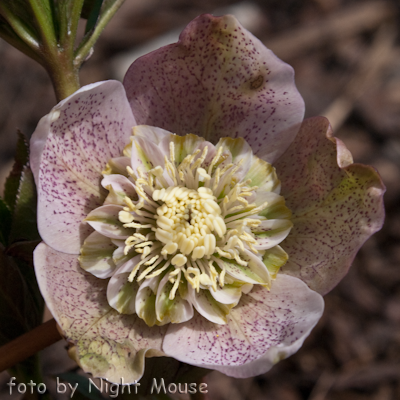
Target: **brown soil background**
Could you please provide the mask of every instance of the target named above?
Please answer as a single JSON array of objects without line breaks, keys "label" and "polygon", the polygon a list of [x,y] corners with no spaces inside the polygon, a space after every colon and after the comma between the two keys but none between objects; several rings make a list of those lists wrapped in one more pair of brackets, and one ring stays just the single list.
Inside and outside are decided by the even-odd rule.
[{"label": "brown soil background", "polygon": [[[229,378],[215,371],[206,377],[209,388],[208,398],[214,400],[264,399],[271,400],[400,400],[400,201],[400,74],[399,15],[400,5],[397,1],[327,0],[260,0],[245,4],[258,8],[249,29],[279,56],[295,68],[297,85],[306,102],[306,116],[325,115],[331,120],[336,135],[342,139],[353,154],[355,161],[372,165],[378,169],[387,187],[386,202],[387,219],[383,229],[366,243],[359,253],[349,273],[337,287],[325,297],[326,309],[323,317],[298,353],[277,365],[269,372],[258,377],[241,380]],[[235,4],[231,1],[193,0],[127,0],[105,31],[95,48],[94,54],[81,71],[81,85],[113,77],[112,63],[118,55],[172,30],[185,26],[195,16]],[[1,187],[11,167],[18,127],[29,137],[39,120],[56,103],[52,87],[43,69],[4,42],[0,40],[0,181]],[[61,343],[45,351],[43,358],[45,370],[53,374],[73,364],[61,360],[64,353]],[[6,375],[0,376],[0,399],[10,399],[5,386]]]}]

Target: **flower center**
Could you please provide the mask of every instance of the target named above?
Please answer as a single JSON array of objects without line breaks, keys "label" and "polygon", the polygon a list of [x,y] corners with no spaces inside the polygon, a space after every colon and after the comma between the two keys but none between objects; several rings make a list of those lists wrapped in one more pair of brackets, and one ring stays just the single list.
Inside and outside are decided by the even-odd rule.
[{"label": "flower center", "polygon": [[[119,204],[114,206],[106,205],[93,212],[85,219],[102,233],[106,224],[110,224],[109,232],[113,245],[118,246],[112,257],[117,267],[109,283],[108,296],[111,305],[120,312],[131,313],[132,309],[150,325],[170,322],[181,322],[193,314],[192,306],[212,322],[223,323],[231,308],[239,302],[242,293],[247,293],[255,283],[269,288],[274,276],[287,259],[287,254],[277,245],[291,229],[290,212],[284,205],[284,199],[271,190],[279,191],[279,182],[271,165],[252,155],[243,139],[222,139],[217,148],[194,135],[180,137],[170,134],[163,142],[164,161],[155,166],[146,155],[148,141],[139,137],[124,149],[125,159],[110,160],[105,173],[110,176],[105,180],[112,183],[105,204]],[[90,255],[92,250],[90,241],[82,247],[81,266],[92,269]],[[122,165],[126,168],[125,176],[118,175]],[[114,217],[108,216],[106,212],[114,212]],[[97,257],[104,260],[101,250]],[[195,150],[186,153],[188,146]],[[133,308],[129,299],[136,302]]]},{"label": "flower center", "polygon": [[208,258],[215,252],[216,242],[216,236],[211,232],[215,232],[219,237],[223,237],[226,231],[226,226],[221,216],[221,210],[211,189],[202,187],[195,190],[177,186],[154,191],[153,196],[154,201],[160,200],[165,203],[157,209],[157,228],[155,234],[157,239],[165,244],[160,254],[172,254],[177,251],[181,252],[171,260],[172,264],[179,267],[183,265],[188,261],[186,256],[190,255],[192,260],[196,260],[205,256]]},{"label": "flower center", "polygon": [[[247,266],[247,262],[239,255],[246,245],[255,254],[259,253],[253,246],[256,242],[249,228],[258,226],[261,220],[248,218],[266,207],[267,203],[257,207],[245,199],[252,196],[257,187],[248,187],[249,181],[237,183],[234,176],[241,165],[227,164],[222,168],[218,166],[226,159],[219,150],[207,170],[201,167],[208,153],[208,147],[188,155],[181,163],[176,166],[174,142],[170,142],[170,157],[165,157],[166,172],[176,185],[165,187],[164,169],[159,166],[149,171],[147,175],[138,168],[139,178],[129,166],[128,172],[134,180],[139,200],[135,205],[130,198],[124,198],[128,207],[119,213],[119,219],[126,228],[136,228],[136,232],[125,241],[125,254],[129,253],[133,247],[141,255],[142,260],[133,269],[128,279],[132,283],[136,276],[138,282],[158,276],[170,267],[175,267],[169,274],[170,280],[174,285],[169,295],[170,300],[174,299],[183,274],[189,284],[196,290],[211,288],[216,292],[218,283],[220,287],[224,287],[225,268],[218,257],[223,257],[234,260],[241,266]],[[230,189],[222,196],[221,187]],[[153,232],[142,235],[149,229]],[[232,229],[228,231],[227,224]]]}]

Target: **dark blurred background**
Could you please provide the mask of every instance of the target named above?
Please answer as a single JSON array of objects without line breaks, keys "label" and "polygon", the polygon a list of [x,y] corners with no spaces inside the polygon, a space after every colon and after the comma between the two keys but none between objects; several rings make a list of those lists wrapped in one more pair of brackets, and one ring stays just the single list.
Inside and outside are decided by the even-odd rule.
[{"label": "dark blurred background", "polygon": [[[206,379],[209,385],[209,399],[294,400],[400,400],[400,92],[399,1],[331,0],[274,0],[241,2],[226,0],[127,0],[99,39],[93,55],[84,66],[81,73],[81,85],[112,78],[121,79],[126,68],[134,58],[164,44],[176,41],[178,32],[197,15],[208,12],[218,15],[228,13],[235,14],[246,28],[258,37],[280,57],[295,68],[297,86],[306,102],[306,116],[325,115],[330,119],[336,135],[342,139],[353,154],[355,161],[372,165],[378,169],[387,187],[386,202],[387,219],[384,228],[367,242],[359,253],[349,273],[337,287],[325,297],[326,309],[324,316],[297,354],[281,362],[265,375],[242,380],[232,379],[214,371]],[[53,90],[44,69],[4,42],[0,40],[0,182],[1,188],[12,164],[17,127],[30,137],[39,119],[56,103]],[[42,355],[46,371],[56,373],[62,364],[57,354],[62,347],[61,343],[49,349]],[[0,397],[10,399],[0,375]]]}]

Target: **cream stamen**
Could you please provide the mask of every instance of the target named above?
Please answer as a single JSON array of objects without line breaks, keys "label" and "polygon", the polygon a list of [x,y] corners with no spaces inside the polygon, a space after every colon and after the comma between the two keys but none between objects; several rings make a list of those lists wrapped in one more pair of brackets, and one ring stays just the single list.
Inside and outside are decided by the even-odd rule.
[{"label": "cream stamen", "polygon": [[[127,171],[134,183],[138,198],[135,202],[126,196],[124,200],[126,207],[119,214],[119,219],[125,228],[132,228],[137,231],[125,241],[124,255],[132,251],[141,254],[141,260],[133,269],[128,278],[131,282],[139,272],[138,282],[158,276],[169,269],[169,280],[173,285],[169,297],[172,301],[175,297],[183,274],[187,282],[198,292],[201,287],[216,291],[218,286],[223,287],[226,281],[226,269],[219,257],[235,260],[238,264],[244,266],[249,264],[240,257],[246,248],[257,254],[257,250],[253,246],[256,242],[249,228],[259,225],[261,220],[248,218],[266,207],[267,203],[257,207],[244,199],[252,196],[257,187],[249,187],[250,181],[237,183],[236,173],[243,163],[221,165],[227,158],[220,146],[206,171],[203,165],[209,149],[206,145],[200,154],[199,149],[185,157],[178,165],[175,158],[175,145],[170,141],[169,150],[169,158],[165,156],[165,167],[157,166],[146,173],[139,167],[136,173],[128,166]],[[173,182],[173,186],[168,185],[165,178],[165,170]]]}]

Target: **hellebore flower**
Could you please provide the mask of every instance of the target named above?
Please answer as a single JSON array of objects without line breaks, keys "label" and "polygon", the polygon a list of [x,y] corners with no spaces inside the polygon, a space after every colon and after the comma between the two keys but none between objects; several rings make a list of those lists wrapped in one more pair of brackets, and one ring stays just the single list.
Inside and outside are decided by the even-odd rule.
[{"label": "hellebore flower", "polygon": [[68,340],[74,343],[82,369],[115,382],[132,382],[142,377],[145,357],[169,356],[192,365],[215,369],[237,378],[265,373],[273,364],[297,351],[323,312],[323,296],[343,278],[361,244],[383,224],[382,196],[385,189],[375,169],[354,163],[343,143],[333,137],[328,122],[322,117],[301,122],[305,105],[294,86],[292,68],[280,61],[232,17],[201,16],[192,21],[181,35],[179,42],[144,56],[131,66],[122,85],[114,80],[85,86],[53,108],[40,122],[31,140],[31,163],[38,189],[38,225],[43,241],[34,252],[36,274],[45,300]]}]

